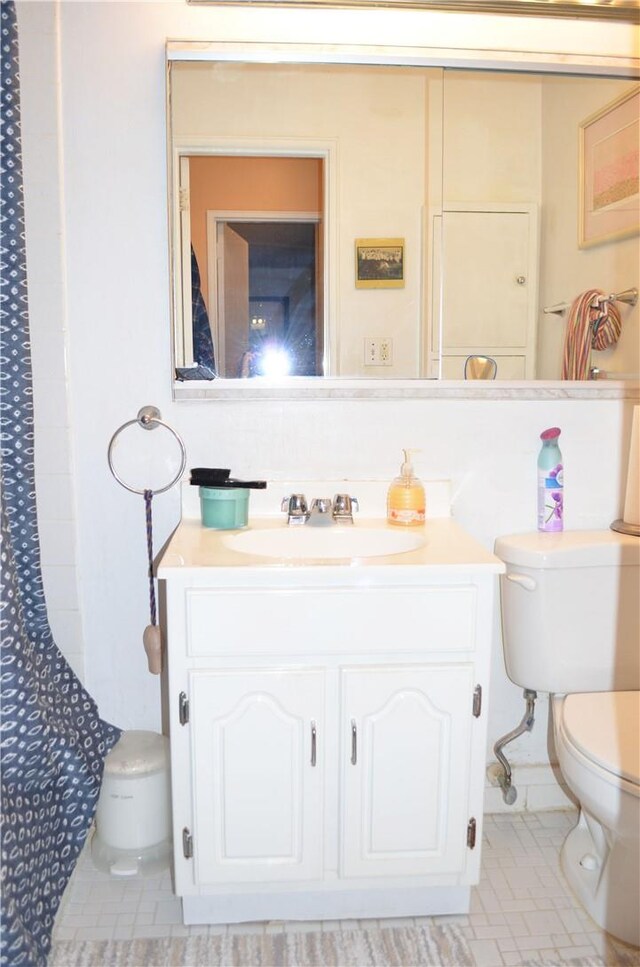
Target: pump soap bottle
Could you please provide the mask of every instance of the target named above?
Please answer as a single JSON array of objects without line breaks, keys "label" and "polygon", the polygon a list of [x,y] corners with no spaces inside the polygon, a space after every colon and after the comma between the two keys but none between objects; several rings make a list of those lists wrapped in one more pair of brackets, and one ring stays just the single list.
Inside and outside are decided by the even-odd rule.
[{"label": "pump soap bottle", "polygon": [[421,526],[425,520],[425,493],[423,485],[414,473],[411,458],[412,449],[403,449],[404,461],[401,467],[400,476],[394,478],[388,490],[387,503],[387,519],[390,524],[408,526]]}]

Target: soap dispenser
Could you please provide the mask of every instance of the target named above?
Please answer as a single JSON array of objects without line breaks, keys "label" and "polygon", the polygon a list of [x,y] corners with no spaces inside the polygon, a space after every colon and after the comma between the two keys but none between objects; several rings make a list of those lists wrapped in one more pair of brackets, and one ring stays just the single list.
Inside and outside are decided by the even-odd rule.
[{"label": "soap dispenser", "polygon": [[416,451],[408,449],[403,449],[404,457],[399,476],[393,479],[388,490],[387,503],[387,519],[390,524],[408,526],[421,526],[425,520],[425,493],[423,485],[415,475],[411,461],[411,454]]}]

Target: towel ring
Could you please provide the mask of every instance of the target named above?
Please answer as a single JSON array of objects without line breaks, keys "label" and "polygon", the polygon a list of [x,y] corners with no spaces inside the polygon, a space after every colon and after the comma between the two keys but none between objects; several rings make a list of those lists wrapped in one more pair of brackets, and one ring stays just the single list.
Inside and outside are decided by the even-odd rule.
[{"label": "towel ring", "polygon": [[137,424],[146,430],[152,430],[161,426],[170,432],[179,445],[181,453],[181,461],[179,470],[173,479],[164,487],[151,491],[153,495],[160,494],[168,490],[176,484],[184,472],[187,458],[184,442],[176,431],[161,419],[161,414],[158,408],[154,406],[146,406],[140,409],[135,419],[126,422],[115,431],[109,443],[107,455],[109,468],[116,481],[122,485],[125,489],[133,493],[144,495],[148,490],[134,488],[125,483],[114,468],[113,461],[113,448],[116,440],[120,433],[132,425]]}]

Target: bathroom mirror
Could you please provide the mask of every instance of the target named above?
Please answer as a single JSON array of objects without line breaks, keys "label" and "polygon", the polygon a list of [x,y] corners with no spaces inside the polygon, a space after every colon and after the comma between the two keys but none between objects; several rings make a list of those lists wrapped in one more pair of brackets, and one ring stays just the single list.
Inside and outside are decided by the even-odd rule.
[{"label": "bathroom mirror", "polygon": [[[244,63],[192,59],[169,61],[169,108],[175,368],[180,379],[248,379],[259,375],[387,379],[463,379],[465,362],[471,354],[496,359],[496,380],[560,379],[567,304],[588,287],[615,293],[638,285],[638,236],[597,240],[588,247],[578,247],[580,180],[579,134],[581,122],[611,105],[635,86],[625,78],[451,70],[429,67],[354,64]],[[598,368],[635,376],[638,356],[638,307],[621,303],[622,331],[617,346],[598,355]],[[203,353],[197,329],[198,313],[208,341]],[[362,253],[368,256],[366,285],[362,285]]]}]

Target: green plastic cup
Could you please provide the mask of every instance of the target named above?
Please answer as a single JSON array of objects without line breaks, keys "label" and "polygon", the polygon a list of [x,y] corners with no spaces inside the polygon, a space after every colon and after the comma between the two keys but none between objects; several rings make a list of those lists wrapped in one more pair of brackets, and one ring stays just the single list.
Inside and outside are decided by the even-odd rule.
[{"label": "green plastic cup", "polygon": [[248,521],[248,509],[250,492],[249,488],[223,488],[199,487],[202,523],[204,527],[221,530],[236,529],[246,526]]}]

